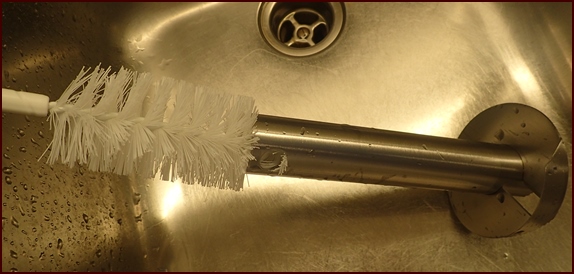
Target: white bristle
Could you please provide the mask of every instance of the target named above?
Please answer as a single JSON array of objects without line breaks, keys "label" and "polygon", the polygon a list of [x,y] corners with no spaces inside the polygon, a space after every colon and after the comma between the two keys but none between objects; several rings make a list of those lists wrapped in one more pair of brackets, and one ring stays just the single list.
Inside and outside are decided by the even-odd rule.
[{"label": "white bristle", "polygon": [[253,98],[209,91],[186,82],[164,77],[154,82],[149,74],[139,74],[123,68],[116,74],[110,74],[110,68],[103,70],[98,66],[90,73],[83,69],[50,109],[49,121],[54,133],[54,137],[48,148],[50,153],[46,162],[53,164],[58,161],[73,167],[75,163],[86,165],[90,170],[125,175],[135,172],[150,179],[160,172],[161,179],[172,180],[180,179],[186,183],[197,183],[207,186],[236,189],[242,188],[244,175],[248,160],[253,159],[251,151],[257,140],[252,131],[258,115]]}]

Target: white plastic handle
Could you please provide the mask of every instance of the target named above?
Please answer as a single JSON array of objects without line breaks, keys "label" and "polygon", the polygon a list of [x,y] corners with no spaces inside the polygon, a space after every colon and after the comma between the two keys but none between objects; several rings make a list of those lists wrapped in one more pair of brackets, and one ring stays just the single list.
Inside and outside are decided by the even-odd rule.
[{"label": "white plastic handle", "polygon": [[48,115],[49,105],[49,97],[45,95],[21,91],[17,91],[9,89],[2,88],[2,112],[8,112],[27,115],[44,116],[44,117]]}]

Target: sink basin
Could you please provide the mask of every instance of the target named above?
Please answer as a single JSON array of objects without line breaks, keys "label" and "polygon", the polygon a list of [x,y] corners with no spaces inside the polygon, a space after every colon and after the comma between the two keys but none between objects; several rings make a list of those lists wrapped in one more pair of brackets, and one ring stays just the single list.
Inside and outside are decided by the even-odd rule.
[{"label": "sink basin", "polygon": [[[543,112],[555,124],[567,145],[570,174],[572,158],[572,3],[345,3],[345,24],[339,37],[325,51],[306,57],[290,57],[270,47],[259,32],[257,18],[259,3],[2,3],[2,87],[45,94],[55,101],[83,67],[110,66],[116,71],[121,67],[176,78],[216,90],[254,97],[260,113],[265,114],[455,138],[475,115],[494,105],[511,102],[529,105]],[[38,160],[53,136],[46,119],[2,113],[2,164],[4,175],[2,186],[2,271],[572,271],[572,200],[571,177],[564,203],[555,219],[540,229],[514,237],[491,239],[469,233],[451,213],[447,192],[364,184],[248,175],[241,191],[223,190],[154,179],[91,172],[82,166],[45,165],[45,158]]]}]

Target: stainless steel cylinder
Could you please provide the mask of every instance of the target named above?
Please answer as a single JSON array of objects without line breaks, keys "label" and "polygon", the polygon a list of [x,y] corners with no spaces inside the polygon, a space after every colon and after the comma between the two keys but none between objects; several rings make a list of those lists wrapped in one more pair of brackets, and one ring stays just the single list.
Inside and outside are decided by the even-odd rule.
[{"label": "stainless steel cylinder", "polygon": [[464,191],[488,194],[493,193],[503,186],[514,195],[528,195],[532,191],[523,185],[523,163],[519,154],[511,146],[406,133],[384,130],[263,115],[259,115],[255,135],[259,138],[258,147],[252,152],[256,159],[249,163],[247,173],[329,180],[433,189]]}]

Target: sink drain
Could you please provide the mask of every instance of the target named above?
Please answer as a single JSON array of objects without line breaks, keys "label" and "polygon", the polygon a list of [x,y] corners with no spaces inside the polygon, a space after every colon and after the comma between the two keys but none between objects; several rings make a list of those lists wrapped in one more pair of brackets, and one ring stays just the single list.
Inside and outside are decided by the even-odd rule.
[{"label": "sink drain", "polygon": [[345,16],[345,11],[343,3],[336,2],[300,3],[269,2],[264,2],[259,5],[258,18],[258,23],[261,34],[267,43],[272,47],[278,51],[289,56],[300,57],[309,56],[321,52],[332,44],[336,39],[343,28]]}]

